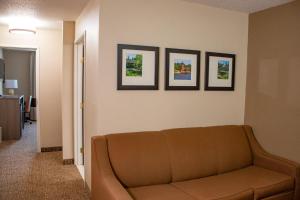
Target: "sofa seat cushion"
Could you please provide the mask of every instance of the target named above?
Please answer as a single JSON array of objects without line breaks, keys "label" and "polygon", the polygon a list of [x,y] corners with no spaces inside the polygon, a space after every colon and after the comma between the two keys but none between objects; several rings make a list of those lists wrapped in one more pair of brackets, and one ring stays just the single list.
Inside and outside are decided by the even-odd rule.
[{"label": "sofa seat cushion", "polygon": [[196,200],[196,199],[187,194],[170,184],[165,184],[161,185],[145,186],[141,187],[129,188],[127,190],[133,198],[133,199],[138,200]]},{"label": "sofa seat cushion", "polygon": [[214,176],[204,178],[181,182],[177,182],[171,183],[176,187],[181,190],[200,200],[219,199],[227,196],[234,195],[240,192],[246,191],[250,189],[254,191],[254,199],[259,199],[271,196],[275,194],[292,190],[294,186],[294,182],[293,178],[286,175],[255,166],[251,166],[246,168]]},{"label": "sofa seat cushion", "polygon": [[288,191],[290,192],[281,193],[270,197],[264,198],[261,200],[293,200],[294,198],[294,192],[292,191]]},{"label": "sofa seat cushion", "polygon": [[183,181],[215,175],[228,172],[250,166],[253,164],[251,149],[245,132],[243,126],[217,126],[219,127],[191,128],[184,128],[165,130],[162,132],[165,135],[169,150],[172,175],[172,182]]}]

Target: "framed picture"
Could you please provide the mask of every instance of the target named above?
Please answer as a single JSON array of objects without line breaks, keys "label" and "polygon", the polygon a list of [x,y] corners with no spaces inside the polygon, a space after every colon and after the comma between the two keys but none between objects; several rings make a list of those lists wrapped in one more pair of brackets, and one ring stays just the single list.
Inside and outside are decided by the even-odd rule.
[{"label": "framed picture", "polygon": [[158,84],[159,62],[159,47],[141,46],[134,45],[118,44],[118,58],[117,81],[117,90],[158,90]]},{"label": "framed picture", "polygon": [[165,80],[165,90],[200,90],[200,57],[201,51],[192,50],[176,49],[166,48],[166,57]]},{"label": "framed picture", "polygon": [[210,52],[206,52],[206,62],[205,83],[205,90],[222,91],[232,91],[234,90],[235,78],[235,55],[233,54],[229,54]]}]

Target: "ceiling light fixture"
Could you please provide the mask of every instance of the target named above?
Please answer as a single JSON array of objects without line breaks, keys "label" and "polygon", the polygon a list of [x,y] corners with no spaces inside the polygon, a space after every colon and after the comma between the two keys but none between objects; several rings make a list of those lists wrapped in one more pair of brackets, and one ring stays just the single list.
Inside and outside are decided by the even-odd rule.
[{"label": "ceiling light fixture", "polygon": [[29,33],[36,34],[36,30],[35,29],[23,28],[14,27],[10,26],[9,28],[9,32],[12,33],[22,33],[26,34]]},{"label": "ceiling light fixture", "polygon": [[13,28],[10,27],[9,30],[10,33],[25,33],[23,34],[31,33],[29,34],[33,33],[31,34],[36,34],[36,30],[30,29],[25,28],[27,29]]},{"label": "ceiling light fixture", "polygon": [[33,19],[25,18],[14,18],[14,19],[10,21],[9,26],[9,32],[12,33],[34,34],[36,34],[36,28],[34,24],[35,24],[35,21]]}]

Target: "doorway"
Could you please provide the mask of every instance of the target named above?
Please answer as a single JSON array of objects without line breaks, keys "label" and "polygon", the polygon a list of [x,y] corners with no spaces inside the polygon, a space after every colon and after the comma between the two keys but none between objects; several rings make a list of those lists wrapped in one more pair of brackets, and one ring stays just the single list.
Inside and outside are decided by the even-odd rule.
[{"label": "doorway", "polygon": [[74,131],[75,135],[74,140],[75,145],[74,146],[75,157],[74,161],[83,179],[84,179],[84,123],[84,113],[85,91],[85,33],[75,42],[74,49]]},{"label": "doorway", "polygon": [[[39,108],[39,51],[37,47],[31,46],[16,46],[0,45],[2,53],[2,57],[3,63],[5,81],[3,81],[4,85],[4,89],[3,90],[4,94],[11,96],[18,96],[20,100],[21,118],[21,128],[22,136],[20,140],[27,139],[29,138],[29,142],[25,142],[26,146],[23,147],[35,152],[40,152],[40,131]],[[14,82],[14,87],[13,91],[9,91],[6,87],[5,83],[9,83],[10,82]]]}]

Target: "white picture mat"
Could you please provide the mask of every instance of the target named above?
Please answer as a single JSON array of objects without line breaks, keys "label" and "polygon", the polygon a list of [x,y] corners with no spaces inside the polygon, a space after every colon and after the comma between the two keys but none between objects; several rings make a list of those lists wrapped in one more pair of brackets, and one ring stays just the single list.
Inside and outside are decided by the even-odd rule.
[{"label": "white picture mat", "polygon": [[[155,85],[155,53],[154,51],[150,51],[136,50],[123,49],[122,52],[122,85],[132,86],[133,85],[142,85],[144,86]],[[126,76],[126,59],[128,54],[142,54],[143,58],[142,65],[142,76],[140,77],[134,77]]]},{"label": "white picture mat", "polygon": [[[169,60],[169,86],[197,86],[197,73],[200,73],[198,72],[197,71],[197,55],[192,54],[174,53],[170,53]],[[179,60],[177,59],[186,60],[191,60],[191,80],[175,80],[174,77],[174,68],[175,60]]]},{"label": "white picture mat", "polygon": [[[210,56],[209,59],[209,79],[208,86],[211,87],[232,87],[232,77],[233,63],[233,59],[231,58],[224,57],[220,57]],[[218,61],[220,60],[229,61],[229,76],[227,80],[222,79],[218,79]]]}]

